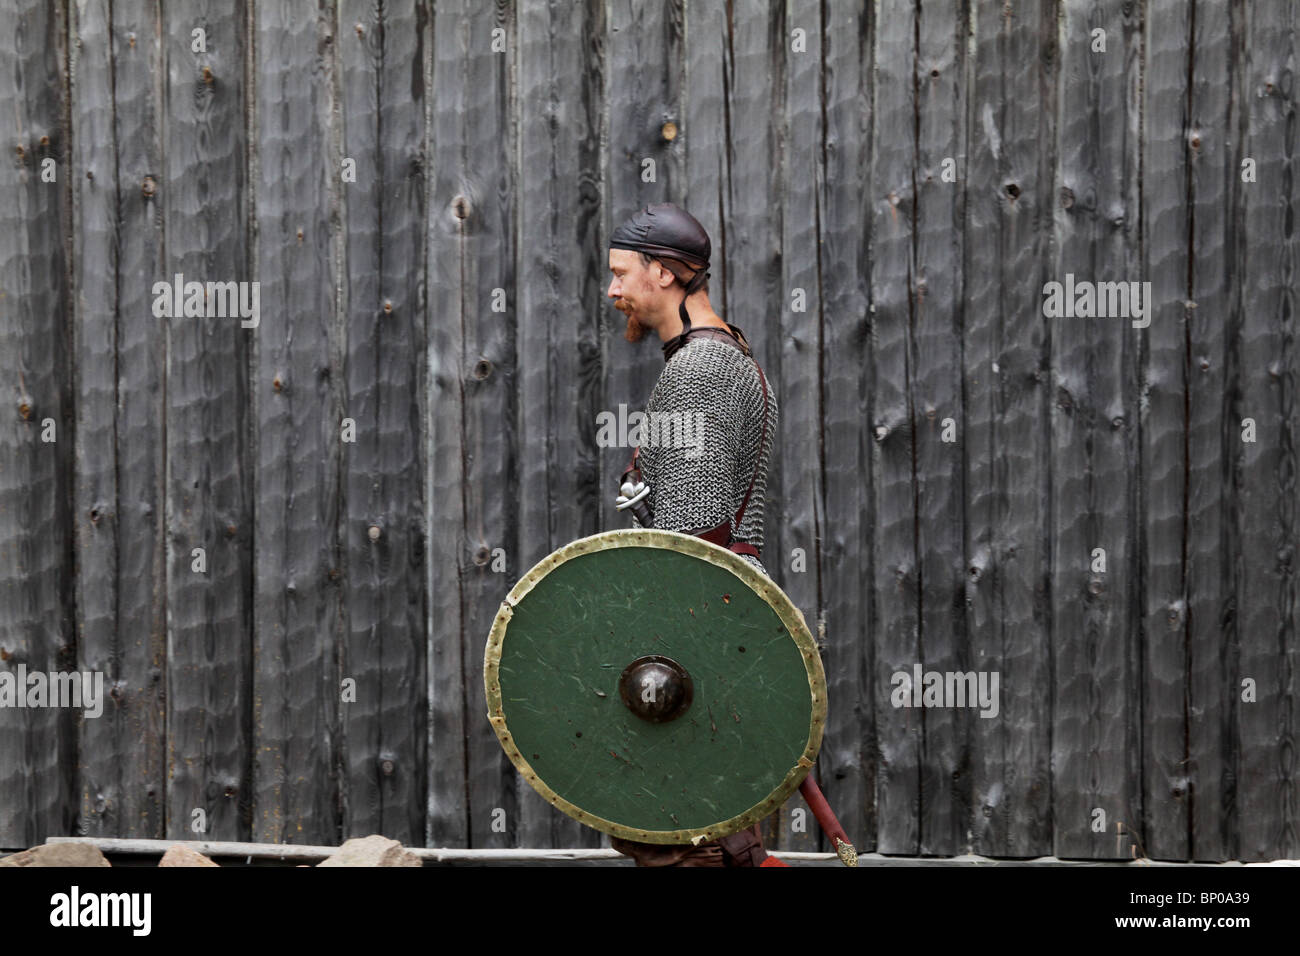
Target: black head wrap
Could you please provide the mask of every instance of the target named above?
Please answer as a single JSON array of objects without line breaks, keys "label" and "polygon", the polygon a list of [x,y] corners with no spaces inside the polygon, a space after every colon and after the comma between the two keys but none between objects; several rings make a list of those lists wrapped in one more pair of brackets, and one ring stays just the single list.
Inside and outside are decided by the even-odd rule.
[{"label": "black head wrap", "polygon": [[685,305],[685,298],[697,291],[710,276],[708,269],[711,252],[711,243],[706,230],[696,219],[684,210],[672,203],[650,204],[632,216],[614,230],[610,242],[611,248],[626,249],[645,253],[653,257],[675,259],[697,270],[685,287],[685,295],[678,309],[685,333],[692,326]]}]

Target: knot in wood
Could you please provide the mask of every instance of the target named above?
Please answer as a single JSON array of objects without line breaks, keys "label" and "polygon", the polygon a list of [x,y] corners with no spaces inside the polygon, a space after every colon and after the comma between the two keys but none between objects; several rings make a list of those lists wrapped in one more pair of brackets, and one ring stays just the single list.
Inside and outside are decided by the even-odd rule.
[{"label": "knot in wood", "polygon": [[381,531],[378,526],[372,525],[369,528],[367,533],[370,541],[377,542],[381,535]]},{"label": "knot in wood", "polygon": [[146,176],[143,180],[141,186],[142,195],[147,198],[153,197],[156,192],[156,183],[152,176]]}]

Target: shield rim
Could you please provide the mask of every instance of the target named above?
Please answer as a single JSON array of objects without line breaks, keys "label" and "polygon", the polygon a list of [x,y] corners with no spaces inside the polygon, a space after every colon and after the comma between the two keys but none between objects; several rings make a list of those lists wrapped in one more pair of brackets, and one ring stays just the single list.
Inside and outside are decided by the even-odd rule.
[{"label": "shield rim", "polygon": [[[773,581],[734,552],[693,535],[657,529],[616,529],[581,538],[561,547],[538,562],[515,584],[500,606],[492,626],[484,654],[484,683],[489,721],[509,759],[533,789],[556,808],[589,827],[620,838],[655,844],[693,844],[730,835],[753,825],[784,804],[811,771],[820,748],[827,715],[827,693],[824,669],[818,648],[801,611]],[[551,789],[518,750],[506,724],[499,681],[499,668],[503,645],[514,608],[553,569],[580,555],[623,547],[657,547],[698,557],[732,572],[775,612],[798,648],[806,670],[813,704],[805,750],[779,783],[766,797],[736,816],[702,827],[652,831],[620,824],[585,811]]]}]

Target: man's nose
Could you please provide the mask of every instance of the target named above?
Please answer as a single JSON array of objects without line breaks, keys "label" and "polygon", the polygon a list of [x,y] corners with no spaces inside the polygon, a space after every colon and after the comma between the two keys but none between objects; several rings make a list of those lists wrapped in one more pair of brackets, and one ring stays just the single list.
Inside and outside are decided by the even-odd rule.
[{"label": "man's nose", "polygon": [[619,295],[615,288],[617,280],[612,280],[607,290],[607,296],[613,298],[617,298]]}]

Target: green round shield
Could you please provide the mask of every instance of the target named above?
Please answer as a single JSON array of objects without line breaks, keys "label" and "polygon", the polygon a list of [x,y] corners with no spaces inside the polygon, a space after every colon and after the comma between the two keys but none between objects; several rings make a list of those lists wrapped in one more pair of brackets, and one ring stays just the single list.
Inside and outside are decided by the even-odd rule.
[{"label": "green round shield", "polygon": [[614,836],[651,843],[699,842],[735,833],[774,811],[797,789],[817,758],[826,714],[825,679],[820,657],[802,614],[770,579],[732,552],[694,536],[657,530],[620,530],[580,539],[544,558],[515,585],[495,618],[485,653],[485,684],[490,720],[509,758],[534,788],[554,806],[583,823]]}]

